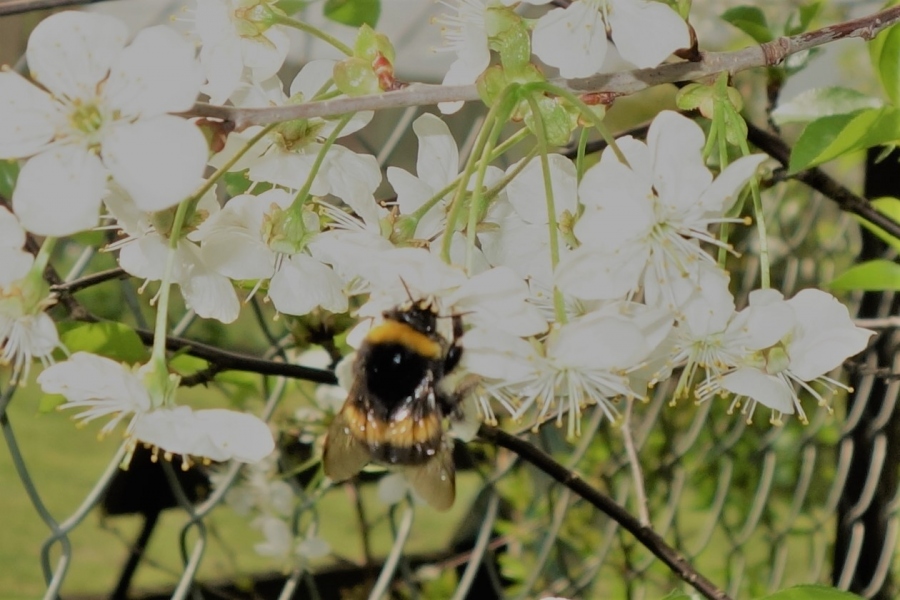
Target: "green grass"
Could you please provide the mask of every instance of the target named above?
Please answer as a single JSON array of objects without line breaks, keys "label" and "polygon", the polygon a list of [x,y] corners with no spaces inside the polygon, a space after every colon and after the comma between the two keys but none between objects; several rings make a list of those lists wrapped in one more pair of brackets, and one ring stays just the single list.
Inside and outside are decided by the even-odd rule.
[{"label": "green grass", "polygon": [[[37,413],[39,388],[33,383],[17,393],[7,413],[27,467],[47,507],[56,520],[63,520],[79,505],[117,451],[119,438],[115,435],[98,442],[96,433],[101,425],[76,429],[67,412]],[[46,589],[39,561],[40,548],[50,531],[36,513],[16,473],[5,442],[0,450],[0,511],[4,524],[0,544],[0,588],[4,600],[30,599],[41,596]],[[128,555],[128,544],[135,539],[142,523],[139,517],[104,517],[95,508],[70,536],[73,552],[63,591],[72,594],[109,594]],[[253,545],[262,540],[259,533],[226,506],[214,510],[206,522],[210,533],[199,580],[228,580],[256,573],[281,570],[285,565],[254,553]],[[132,589],[157,589],[175,584],[182,570],[178,540],[181,528],[187,520],[185,513],[176,509],[165,512],[150,543],[146,558],[136,575]],[[343,558],[360,559],[362,555],[357,516],[344,491],[336,488],[319,505],[321,534]],[[453,531],[448,525],[460,522],[469,508],[464,490],[450,514],[419,508],[407,552],[430,551],[445,547]],[[369,519],[380,523],[372,529],[372,545],[376,557],[385,555],[391,539],[384,508],[375,497],[373,485],[362,495]],[[213,390],[181,390],[179,401],[197,406],[209,405]],[[474,490],[475,482],[462,477],[461,488]],[[57,547],[53,554],[54,562],[59,555]]]}]

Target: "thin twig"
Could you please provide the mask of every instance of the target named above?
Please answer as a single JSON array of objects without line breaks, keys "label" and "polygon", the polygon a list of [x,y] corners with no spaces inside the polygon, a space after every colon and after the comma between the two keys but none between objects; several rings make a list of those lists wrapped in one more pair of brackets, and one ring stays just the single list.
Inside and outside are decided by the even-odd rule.
[{"label": "thin twig", "polygon": [[511,435],[502,430],[492,426],[482,425],[479,431],[479,437],[498,446],[507,448],[549,476],[568,488],[618,523],[687,583],[709,600],[730,600],[729,596],[700,573],[682,556],[659,535],[649,527],[645,527],[623,507],[587,483],[577,474],[567,469],[543,451],[526,441]]},{"label": "thin twig", "polygon": [[622,437],[632,476],[639,519],[642,526],[647,527],[651,526],[648,504],[642,473],[631,429],[631,419],[633,411],[633,399],[628,398],[624,414],[624,420],[621,426]]},{"label": "thin twig", "polygon": [[68,6],[83,5],[101,2],[105,0],[4,0],[0,5],[0,17],[8,15],[19,14],[33,11],[57,8]]},{"label": "thin twig", "polygon": [[121,268],[114,268],[103,271],[78,278],[71,281],[51,285],[50,291],[59,294],[70,294],[105,282],[109,280],[127,278],[129,275]]},{"label": "thin twig", "polygon": [[[871,39],[882,30],[900,20],[900,5],[871,15],[789,37],[781,37],[773,41],[732,52],[716,52],[700,53],[700,60],[664,64],[658,67],[611,74],[603,74],[581,79],[557,79],[550,83],[578,94],[602,92],[614,96],[631,94],[660,84],[700,80],[723,72],[734,73],[753,68],[778,65],[790,55],[840,39],[855,37]],[[260,108],[244,108],[197,103],[186,115],[220,119],[234,123],[236,129],[241,130],[247,127],[304,118],[331,116],[361,111],[435,104],[443,102],[479,100],[475,84],[451,86],[414,83],[400,90],[365,96],[340,98],[294,105]]]}]

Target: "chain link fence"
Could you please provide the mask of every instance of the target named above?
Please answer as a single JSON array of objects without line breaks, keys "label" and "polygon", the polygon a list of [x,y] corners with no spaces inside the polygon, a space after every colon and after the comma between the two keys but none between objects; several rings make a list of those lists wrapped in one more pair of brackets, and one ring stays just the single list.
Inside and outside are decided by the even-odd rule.
[{"label": "chain link fence", "polygon": [[[52,510],[21,443],[7,408],[20,400],[20,390],[4,382],[0,402],[0,425],[8,452],[0,460],[11,465],[17,481],[4,481],[3,489],[19,485],[46,528],[46,538],[35,543],[46,586],[45,598],[58,598],[69,574],[79,568],[79,551],[71,540],[100,504],[107,515],[141,512],[145,522],[136,540],[121,533],[119,576],[111,597],[234,598],[492,597],[659,598],[684,585],[650,553],[606,515],[505,451],[477,441],[458,451],[462,492],[452,515],[435,522],[410,504],[387,508],[373,500],[374,480],[324,496],[306,493],[318,465],[309,463],[311,447],[296,440],[315,440],[317,432],[300,429],[281,441],[281,468],[298,499],[298,515],[310,514],[339,494],[349,494],[358,510],[345,538],[329,540],[338,558],[294,566],[293,570],[234,574],[234,580],[208,581],[197,576],[210,545],[224,543],[212,513],[231,510],[225,499],[246,474],[238,463],[217,467],[210,483],[210,468],[201,467],[182,474],[178,464],[136,456],[129,482],[119,467],[126,450],[120,447],[75,510],[63,514]],[[836,377],[851,383],[855,391],[825,393],[828,404],[809,411],[808,426],[789,419],[783,427],[771,427],[761,411],[750,424],[738,408],[729,415],[727,400],[670,408],[674,380],[658,384],[647,404],[636,405],[629,418],[643,476],[653,528],[693,566],[735,598],[750,598],[797,583],[827,582],[876,599],[896,598],[900,420],[897,415],[896,334],[888,327],[873,348]],[[769,190],[774,284],[787,295],[828,280],[858,252],[881,252],[861,238],[857,224],[826,199],[795,182]],[[527,438],[634,512],[634,476],[620,431],[598,411],[586,414],[580,439],[571,444],[551,425]],[[127,589],[137,567],[158,561],[144,550],[162,512],[172,507],[180,516],[179,540],[168,552],[180,555],[181,571],[173,574],[171,590]],[[264,360],[286,361],[290,347],[315,338],[315,324],[271,320],[271,309],[256,302],[235,347],[250,348],[243,340],[268,340]],[[380,163],[414,155],[409,127],[419,110],[386,111],[349,144],[376,155]],[[111,318],[146,330],[147,299],[131,279],[112,279],[91,289]],[[312,391],[281,376],[259,377],[254,382],[264,399],[259,414],[284,424],[286,413],[310,403],[302,397]],[[61,249],[56,267],[68,283],[110,268],[110,257],[71,241]],[[743,271],[731,274],[739,305],[759,275],[752,235],[736,242]],[[183,314],[172,334],[228,348],[229,339],[217,328],[197,324],[190,313]],[[896,300],[891,294],[868,294],[854,302],[863,317],[883,320],[896,312]],[[472,140],[479,123],[476,108],[452,119],[459,140]],[[257,540],[248,535],[223,544],[236,556],[251,553]],[[408,540],[445,536],[450,542],[424,551],[407,546]],[[78,301],[70,296],[55,310],[77,317]],[[356,553],[347,548],[366,548],[364,560],[339,559]],[[17,514],[5,513],[6,528],[16,528]],[[70,588],[65,597],[90,597]]]}]

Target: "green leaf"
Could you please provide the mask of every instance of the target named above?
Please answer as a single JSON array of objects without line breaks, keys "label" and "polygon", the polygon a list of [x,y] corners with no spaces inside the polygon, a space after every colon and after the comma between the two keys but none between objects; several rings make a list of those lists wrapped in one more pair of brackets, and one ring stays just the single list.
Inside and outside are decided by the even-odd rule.
[{"label": "green leaf", "polygon": [[[870,202],[877,212],[881,213],[889,217],[895,221],[900,223],[900,200],[890,197],[883,197]],[[889,233],[880,227],[860,217],[856,216],[857,221],[876,236],[900,253],[900,239]]]},{"label": "green leaf", "polygon": [[878,109],[867,109],[847,114],[824,117],[811,122],[802,132],[793,149],[788,170],[792,174],[823,163],[849,153],[892,142],[900,139],[900,110],[890,107],[885,107]]},{"label": "green leaf", "polygon": [[889,260],[878,259],[855,265],[840,275],[828,284],[831,289],[838,290],[854,290],[871,291],[900,290],[900,265]]},{"label": "green leaf", "polygon": [[60,338],[63,343],[70,352],[84,351],[93,353],[123,362],[131,364],[143,361],[147,355],[147,350],[135,331],[123,324],[115,322],[101,322],[99,323],[61,323],[59,327],[61,331]]},{"label": "green leaf", "polygon": [[781,104],[772,112],[772,118],[776,124],[809,122],[822,117],[851,113],[870,108],[881,108],[884,103],[879,99],[868,96],[856,90],[843,87],[836,86],[831,87],[811,89],[796,96],[789,101]]},{"label": "green leaf", "polygon": [[750,6],[739,6],[728,10],[720,16],[722,19],[736,27],[748,35],[759,43],[767,43],[775,38],[767,22],[765,15],[758,7]]},{"label": "green leaf", "polygon": [[691,596],[680,591],[676,590],[671,592],[660,600],[691,600]]},{"label": "green leaf", "polygon": [[870,55],[873,65],[886,94],[890,101],[896,106],[900,106],[900,28],[892,26],[879,34],[869,45]]},{"label": "green leaf", "polygon": [[343,24],[356,27],[366,24],[374,28],[380,16],[381,5],[380,0],[326,0],[324,7],[324,15],[331,20]]},{"label": "green leaf", "polygon": [[295,14],[310,4],[309,0],[278,0],[275,5],[280,10],[289,16]]},{"label": "green leaf", "polygon": [[848,592],[829,587],[816,585],[802,585],[783,590],[757,600],[860,600],[861,596]]},{"label": "green leaf", "polygon": [[0,197],[11,199],[13,190],[14,190],[19,172],[19,166],[17,160],[0,160]]},{"label": "green leaf", "polygon": [[[790,36],[805,32],[809,27],[813,18],[819,13],[822,7],[822,2],[814,2],[800,7],[797,12],[792,12],[784,29],[784,35]],[[797,24],[793,24],[796,16]]]}]

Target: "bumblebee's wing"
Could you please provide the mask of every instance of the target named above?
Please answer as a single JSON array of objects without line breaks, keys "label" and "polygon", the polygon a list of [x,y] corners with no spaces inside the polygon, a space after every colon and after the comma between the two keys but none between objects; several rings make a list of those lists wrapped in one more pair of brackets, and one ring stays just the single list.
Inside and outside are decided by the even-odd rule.
[{"label": "bumblebee's wing", "polygon": [[445,440],[435,456],[422,465],[405,467],[403,472],[414,491],[436,510],[445,511],[451,508],[455,499],[455,467],[452,453],[453,443],[449,440]]},{"label": "bumblebee's wing", "polygon": [[356,475],[371,459],[368,447],[356,436],[351,433],[351,424],[347,416],[348,407],[346,405],[336,416],[329,427],[324,445],[323,458],[324,474],[335,481],[343,481]]}]

